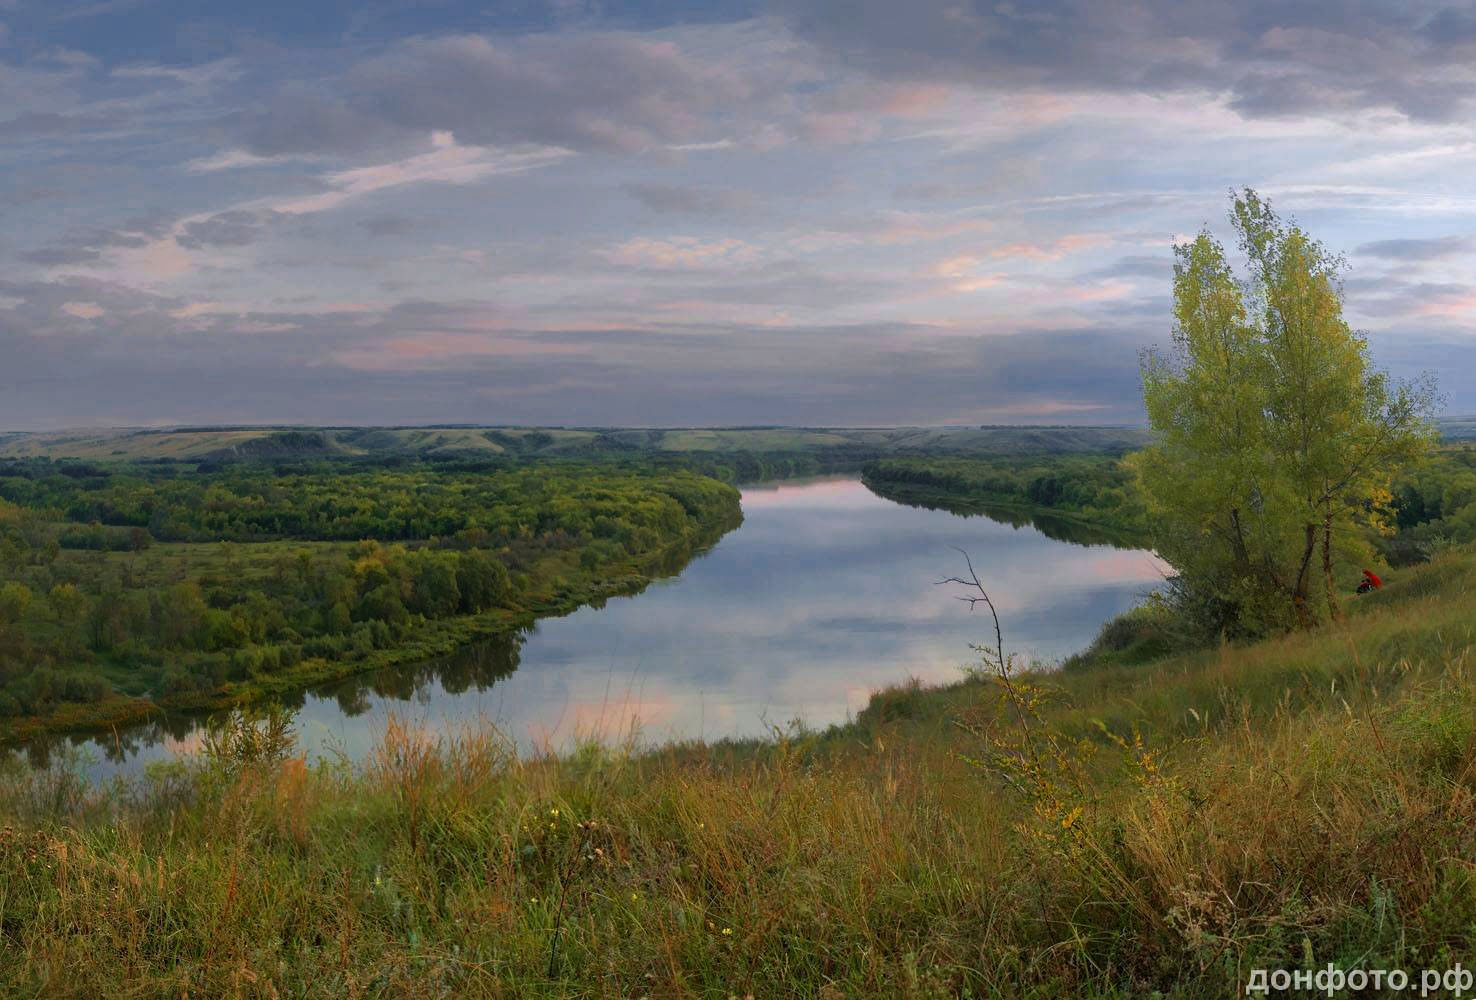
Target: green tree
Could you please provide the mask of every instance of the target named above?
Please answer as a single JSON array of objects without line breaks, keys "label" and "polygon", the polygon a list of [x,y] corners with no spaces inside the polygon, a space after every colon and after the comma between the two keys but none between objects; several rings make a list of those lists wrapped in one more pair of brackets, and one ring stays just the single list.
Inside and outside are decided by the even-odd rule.
[{"label": "green tree", "polygon": [[456,556],[451,553],[419,553],[414,565],[413,585],[411,602],[413,610],[432,618],[452,615],[457,611],[462,599],[458,585]]},{"label": "green tree", "polygon": [[506,597],[509,586],[508,572],[499,560],[485,551],[473,550],[461,554],[457,567],[456,580],[461,600],[461,611],[475,613],[495,606]]},{"label": "green tree", "polygon": [[86,600],[84,596],[74,584],[68,583],[54,585],[49,594],[50,603],[59,624],[68,628],[74,627],[79,620]]},{"label": "green tree", "polygon": [[16,582],[6,582],[0,589],[0,625],[10,625],[19,621],[25,614],[32,600],[32,592],[23,584]]},{"label": "green tree", "polygon": [[1311,597],[1316,575],[1322,575],[1326,614],[1339,616],[1334,567],[1340,557],[1350,561],[1368,557],[1363,525],[1380,529],[1389,506],[1391,478],[1422,455],[1433,440],[1434,393],[1427,383],[1396,384],[1369,363],[1367,339],[1351,330],[1343,317],[1342,259],[1275,214],[1268,202],[1249,189],[1232,198],[1231,217],[1250,271],[1238,280],[1220,244],[1207,232],[1175,249],[1173,350],[1147,353],[1143,363],[1144,400],[1157,441],[1133,460],[1153,514],[1159,551],[1175,566],[1194,606],[1216,609],[1213,626],[1254,632],[1315,624],[1322,614]]},{"label": "green tree", "polygon": [[330,633],[339,634],[348,632],[352,626],[352,620],[350,611],[343,601],[336,601],[325,615],[325,630]]}]

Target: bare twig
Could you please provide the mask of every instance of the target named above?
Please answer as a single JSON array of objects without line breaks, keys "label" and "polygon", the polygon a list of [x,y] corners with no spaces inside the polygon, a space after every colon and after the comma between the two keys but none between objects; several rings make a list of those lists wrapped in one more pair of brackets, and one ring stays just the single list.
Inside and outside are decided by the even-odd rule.
[{"label": "bare twig", "polygon": [[1002,631],[997,610],[973,566],[971,558],[966,550],[954,546],[955,550],[963,555],[968,571],[968,577],[951,577],[938,581],[938,585],[957,584],[977,590],[980,596],[959,595],[958,599],[969,603],[971,612],[978,603],[983,602],[990,610],[996,635],[995,660],[995,672],[1000,682],[1004,687],[1022,733],[1025,747],[1034,760],[1038,756],[1021,703],[1021,699],[1014,687],[1010,672],[1010,666],[1003,652]]}]

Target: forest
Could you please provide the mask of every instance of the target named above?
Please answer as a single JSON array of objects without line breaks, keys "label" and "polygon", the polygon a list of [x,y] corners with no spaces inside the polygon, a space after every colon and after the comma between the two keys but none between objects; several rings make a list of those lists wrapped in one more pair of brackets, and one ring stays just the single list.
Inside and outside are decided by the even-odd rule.
[{"label": "forest", "polygon": [[[936,506],[959,513],[990,512],[1000,517],[1011,509],[1045,511],[1119,533],[1142,544],[1152,537],[1150,518],[1132,471],[1119,454],[1085,454],[994,457],[935,456],[883,458],[865,464],[862,477],[874,491],[896,501]],[[1368,534],[1383,560],[1394,566],[1418,564],[1443,551],[1476,540],[1476,445],[1464,440],[1447,441],[1396,479],[1386,508],[1385,531]]]},{"label": "forest", "polygon": [[973,457],[885,458],[866,464],[862,477],[869,487],[886,497],[903,502],[928,502],[963,514],[980,505],[1046,510],[1140,539],[1147,536],[1146,512],[1130,472],[1117,454],[1041,455],[1018,457]]},{"label": "forest", "polygon": [[741,519],[736,489],[690,471],[563,463],[469,471],[455,463],[280,465],[252,462],[210,467],[22,461],[0,465],[0,721],[17,734],[36,723],[93,724],[162,705],[188,706],[219,703],[391,662],[420,659],[532,620],[534,616],[639,587],[649,573],[721,535]]}]

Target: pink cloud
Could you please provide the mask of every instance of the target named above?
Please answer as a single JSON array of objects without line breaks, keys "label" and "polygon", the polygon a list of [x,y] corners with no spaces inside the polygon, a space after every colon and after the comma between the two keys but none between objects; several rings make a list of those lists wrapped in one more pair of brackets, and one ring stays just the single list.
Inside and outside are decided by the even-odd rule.
[{"label": "pink cloud", "polygon": [[434,332],[393,338],[378,343],[333,353],[333,359],[344,366],[363,371],[399,371],[445,367],[463,359],[492,357],[509,359],[556,355],[573,355],[583,353],[583,349],[577,345],[545,342],[522,337],[504,337],[475,333]]},{"label": "pink cloud", "polygon": [[879,109],[887,114],[903,116],[919,116],[938,111],[951,94],[947,88],[935,85],[913,85],[896,88]]},{"label": "pink cloud", "polygon": [[603,252],[606,259],[619,266],[643,269],[689,271],[753,264],[762,256],[759,248],[744,241],[731,238],[709,239],[687,236],[673,236],[663,239],[640,237],[632,238]]},{"label": "pink cloud", "polygon": [[1476,310],[1476,293],[1442,297],[1416,307],[1412,312],[1417,315],[1460,318]]},{"label": "pink cloud", "polygon": [[1068,255],[1088,248],[1102,245],[1109,242],[1109,238],[1100,234],[1070,234],[1048,243],[1017,242],[995,248],[990,251],[990,256],[997,258],[1027,258],[1041,260],[1058,260]]}]

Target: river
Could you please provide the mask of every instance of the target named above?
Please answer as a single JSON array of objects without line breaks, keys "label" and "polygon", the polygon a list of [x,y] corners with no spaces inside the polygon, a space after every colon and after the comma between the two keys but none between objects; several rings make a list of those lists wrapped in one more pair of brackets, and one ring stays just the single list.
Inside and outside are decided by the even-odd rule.
[{"label": "river", "polygon": [[[881,498],[851,475],[752,485],[743,490],[744,523],[682,569],[639,594],[542,621],[526,635],[483,643],[440,661],[352,678],[290,698],[300,747],[311,757],[331,755],[359,761],[378,743],[391,716],[434,735],[472,726],[495,725],[525,751],[565,750],[582,738],[623,739],[634,733],[643,743],[760,735],[798,720],[815,728],[844,720],[863,708],[872,690],[914,677],[926,682],[949,681],[974,659],[969,643],[993,639],[988,614],[956,599],[962,590],[936,581],[964,570],[959,548],[969,552],[1002,617],[1007,652],[1051,663],[1085,647],[1105,621],[1133,605],[1161,580],[1165,566],[1148,551],[1121,547],[1079,526],[917,508]],[[40,767],[63,745],[77,748],[92,779],[139,773],[146,765],[198,747],[202,718],[177,716],[98,737],[67,736],[19,750]]]}]

